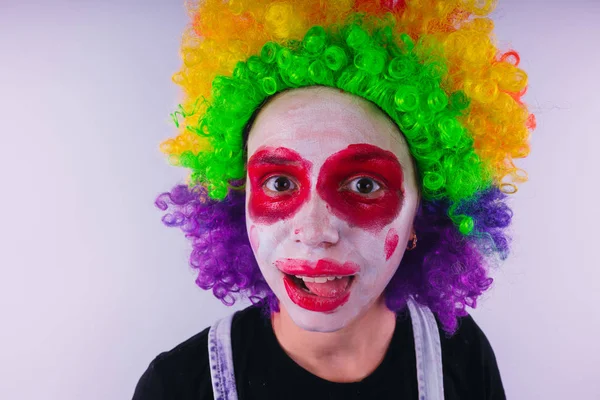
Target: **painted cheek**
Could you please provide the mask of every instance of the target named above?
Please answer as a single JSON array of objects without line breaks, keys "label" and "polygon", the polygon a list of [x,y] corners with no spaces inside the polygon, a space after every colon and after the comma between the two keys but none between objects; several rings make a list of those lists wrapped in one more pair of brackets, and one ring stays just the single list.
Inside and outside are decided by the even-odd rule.
[{"label": "painted cheek", "polygon": [[249,238],[251,245],[254,251],[257,252],[259,248],[260,242],[259,235],[256,226],[252,225],[250,229],[250,233]]},{"label": "painted cheek", "polygon": [[396,230],[392,228],[392,229],[389,230],[385,240],[384,249],[386,260],[386,261],[389,260],[394,253],[397,247],[399,240],[399,236],[396,231]]},{"label": "painted cheek", "polygon": [[[317,184],[317,192],[330,206],[333,213],[353,226],[357,226],[370,231],[377,232],[390,223],[399,215],[403,199],[403,173],[402,168],[397,158],[393,153],[368,144],[355,144],[329,157],[321,168]],[[383,184],[383,192],[379,197],[371,199],[342,187],[348,180],[359,176],[371,178]]]},{"label": "painted cheek", "polygon": [[[303,159],[297,152],[283,147],[277,148],[263,147],[256,151],[248,163],[248,174],[251,190],[248,206],[249,216],[254,222],[268,225],[292,217],[310,197],[310,184],[309,175],[312,164],[308,161]],[[291,178],[297,183],[298,187],[291,191],[274,196],[266,193],[263,185],[269,177],[281,175]]]}]

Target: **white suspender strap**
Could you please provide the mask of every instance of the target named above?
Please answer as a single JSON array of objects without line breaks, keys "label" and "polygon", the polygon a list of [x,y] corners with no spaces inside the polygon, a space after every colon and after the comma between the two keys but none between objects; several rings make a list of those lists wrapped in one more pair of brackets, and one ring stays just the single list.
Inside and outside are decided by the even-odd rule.
[{"label": "white suspender strap", "polygon": [[443,377],[441,347],[438,327],[434,316],[428,307],[419,304],[411,297],[407,303],[411,316],[415,345],[419,400],[443,400],[444,396]]},{"label": "white suspender strap", "polygon": [[233,314],[216,322],[209,330],[208,340],[209,360],[211,371],[211,377],[214,399],[217,400],[238,400],[233,364],[233,360],[231,340],[231,326]]}]

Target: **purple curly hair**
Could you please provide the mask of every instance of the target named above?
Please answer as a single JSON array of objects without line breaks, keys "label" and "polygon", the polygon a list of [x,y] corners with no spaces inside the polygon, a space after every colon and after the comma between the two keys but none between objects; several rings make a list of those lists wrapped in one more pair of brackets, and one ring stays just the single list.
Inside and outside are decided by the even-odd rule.
[{"label": "purple curly hair", "polygon": [[[512,213],[505,201],[506,196],[497,187],[492,187],[473,198],[458,205],[457,211],[474,216],[475,228],[472,235],[465,236],[460,233],[448,216],[449,203],[442,201],[423,201],[420,205],[414,224],[419,240],[418,245],[414,250],[406,252],[397,271],[385,290],[386,305],[395,312],[404,308],[408,297],[412,295],[417,301],[427,306],[437,315],[444,330],[451,334],[457,329],[457,317],[466,315],[465,306],[475,307],[477,299],[491,285],[492,280],[487,273],[489,265],[494,258],[505,259],[509,251],[508,239],[505,232],[511,221]],[[270,312],[277,312],[279,308],[277,299],[263,278],[251,248],[245,225],[245,193],[240,190],[231,190],[225,200],[219,201],[210,199],[205,188],[198,186],[192,188],[179,184],[169,192],[161,194],[156,201],[156,206],[167,213],[163,217],[163,222],[169,227],[179,227],[192,242],[193,250],[190,257],[190,265],[199,272],[195,283],[201,288],[210,291],[225,304],[232,305],[239,298],[246,297],[254,304],[264,306]]]}]

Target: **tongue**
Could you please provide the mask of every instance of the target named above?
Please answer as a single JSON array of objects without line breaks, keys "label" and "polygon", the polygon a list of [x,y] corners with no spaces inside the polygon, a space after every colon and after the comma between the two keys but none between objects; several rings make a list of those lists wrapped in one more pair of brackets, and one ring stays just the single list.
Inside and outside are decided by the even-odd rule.
[{"label": "tongue", "polygon": [[304,282],[307,288],[314,294],[322,297],[333,298],[339,296],[344,293],[350,281],[350,277],[343,277],[340,279],[329,280],[324,283]]}]

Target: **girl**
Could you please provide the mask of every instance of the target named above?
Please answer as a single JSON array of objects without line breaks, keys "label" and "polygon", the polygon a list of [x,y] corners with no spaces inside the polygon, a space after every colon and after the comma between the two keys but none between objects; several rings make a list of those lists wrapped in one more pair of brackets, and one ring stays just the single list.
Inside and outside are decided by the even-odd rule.
[{"label": "girl", "polygon": [[167,211],[165,224],[181,227],[194,244],[190,264],[198,270],[197,284],[229,305],[242,295],[254,305],[223,320],[153,360],[136,388],[134,399],[505,399],[492,347],[466,310],[490,286],[489,265],[507,257],[509,246],[505,231],[513,215],[504,200],[525,177],[511,160],[528,155],[528,135],[535,122],[520,99],[527,84],[516,52],[499,53],[491,41],[490,5],[458,0],[420,3],[389,1],[292,2],[208,0],[192,8],[193,22],[182,43],[184,66],[174,79],[186,89],[186,100],[174,117],[183,120],[181,135],[162,144],[174,163],[192,170],[190,182],[158,197],[157,206]]}]

